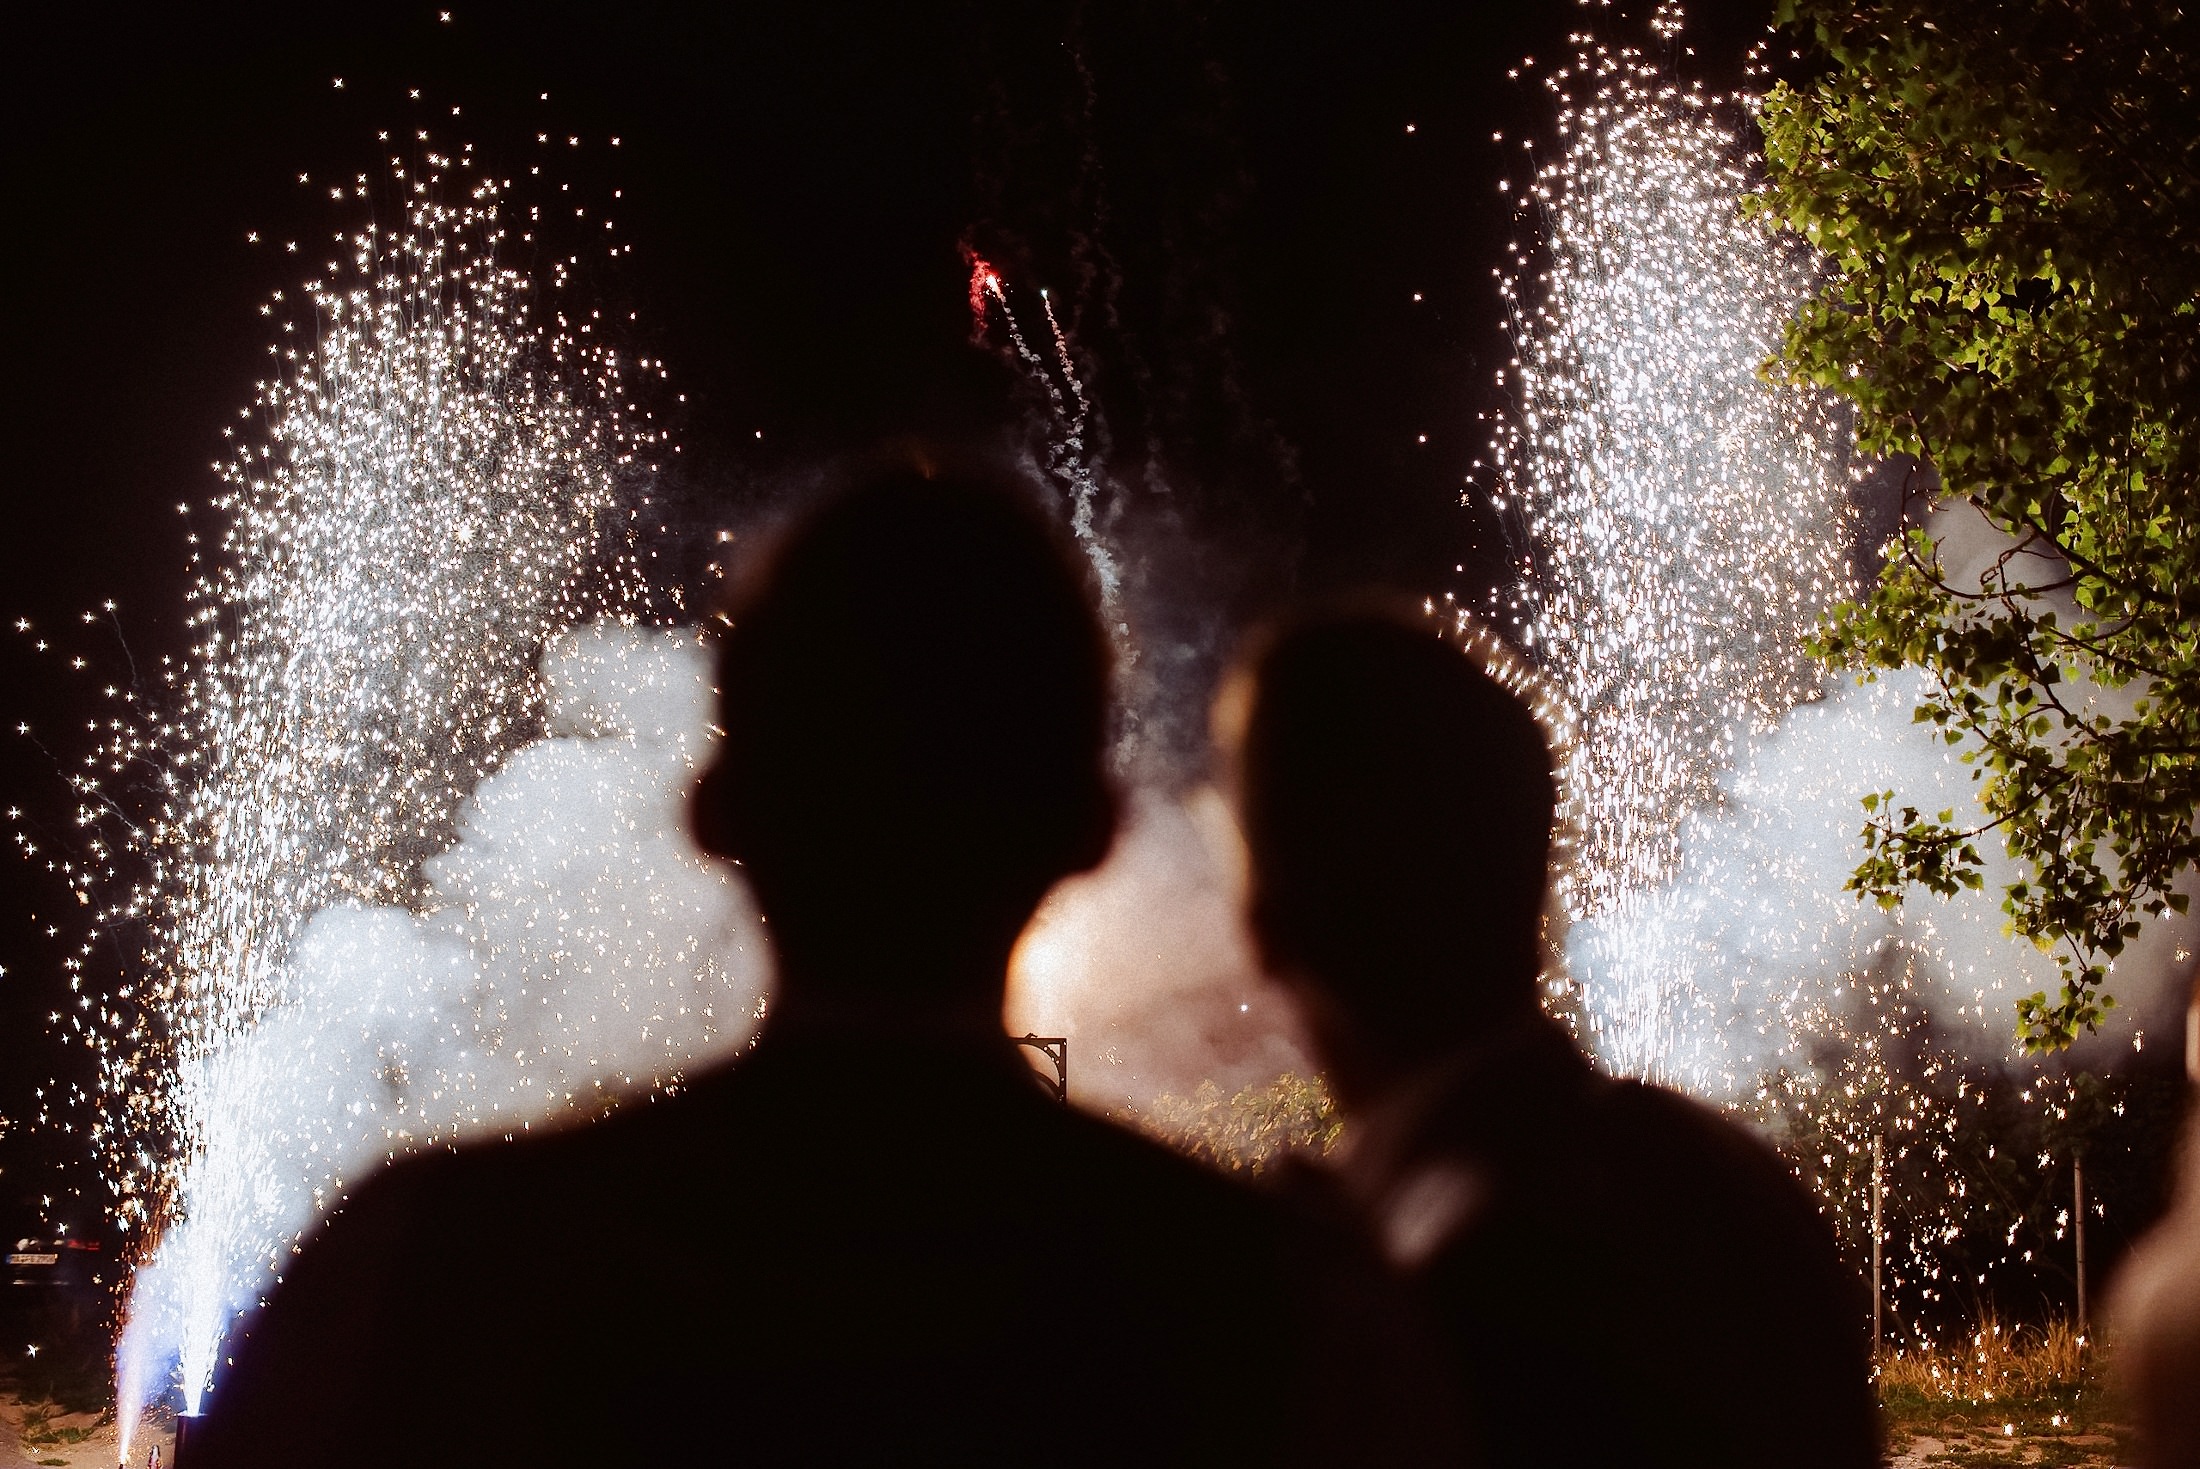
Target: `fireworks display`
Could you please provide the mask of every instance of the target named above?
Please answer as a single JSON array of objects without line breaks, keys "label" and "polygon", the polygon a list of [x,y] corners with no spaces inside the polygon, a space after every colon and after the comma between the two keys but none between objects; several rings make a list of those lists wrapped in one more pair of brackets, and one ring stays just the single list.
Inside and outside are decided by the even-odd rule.
[{"label": "fireworks display", "polygon": [[[110,992],[84,974],[89,942],[64,961],[83,1006],[66,1020],[101,1052],[96,1140],[124,1228],[144,1242],[117,1360],[122,1424],[174,1384],[195,1412],[236,1315],[258,1301],[316,1215],[375,1165],[422,1145],[583,1117],[729,1053],[752,1033],[770,984],[753,908],[737,880],[694,850],[680,807],[710,742],[710,669],[698,636],[663,620],[638,545],[650,480],[671,446],[646,405],[664,364],[621,354],[578,282],[583,256],[551,247],[554,208],[421,133],[417,152],[330,191],[376,220],[297,247],[317,268],[267,301],[269,373],[237,420],[188,610],[192,650],[113,699],[75,783],[80,849],[56,861],[96,936],[146,941]],[[1868,1167],[1884,1166],[1892,1268],[1920,1299],[1953,1282],[1950,1244],[1971,1227],[1956,1157],[1981,1067],[2031,1107],[2073,1106],[2070,1086],[2009,1070],[2010,999],[2051,980],[2053,963],[2007,940],[1984,893],[1885,914],[1843,892],[1867,789],[1952,808],[1972,799],[1962,753],[1909,722],[1918,689],[1899,675],[1862,690],[1827,678],[1803,656],[1802,636],[1855,582],[1855,463],[1839,402],[1760,375],[1821,268],[1806,248],[1747,219],[1749,102],[1678,83],[1645,53],[1577,37],[1578,53],[1543,79],[1558,107],[1556,155],[1500,186],[1537,227],[1499,281],[1516,348],[1491,467],[1518,579],[1497,608],[1570,723],[1567,969],[1584,1036],[1611,1070],[1666,1080],[1745,1115],[1776,1138],[1851,1244],[1868,1225]],[[1073,1036],[1081,1101],[1112,1105],[1191,1078],[1257,1083],[1307,1064],[1238,927],[1241,851],[1214,791],[1137,787],[1114,858],[1049,898],[1012,965],[1011,1025]],[[1134,662],[1141,563],[1126,561],[1098,415],[1054,306],[971,258],[973,327],[1022,369],[1050,420],[1033,463],[1094,571],[1121,668]],[[2166,964],[2177,935],[2162,924],[2127,951],[2123,972]],[[1136,786],[1137,707],[1122,711],[1118,767]]]},{"label": "fireworks display", "polygon": [[[255,1303],[315,1214],[372,1165],[424,1143],[599,1111],[621,1092],[664,1082],[750,1033],[765,985],[744,893],[689,844],[679,808],[708,741],[709,667],[693,634],[652,628],[632,529],[662,441],[635,388],[661,365],[621,359],[563,288],[580,258],[543,249],[541,208],[524,209],[462,149],[438,153],[422,134],[422,154],[337,194],[398,199],[398,221],[338,234],[293,311],[280,292],[263,309],[280,327],[214,507],[226,528],[191,594],[195,648],[172,669],[159,713],[113,721],[78,790],[94,841],[70,876],[101,927],[140,923],[152,935],[141,980],[104,1009],[101,1145],[125,1222],[158,1242],[134,1279],[117,1367],[124,1426],[176,1373],[195,1412],[233,1314]],[[154,818],[132,826],[101,777],[158,769]],[[145,878],[125,882],[116,848],[141,854]],[[533,275],[507,262],[522,253],[547,262]]]}]

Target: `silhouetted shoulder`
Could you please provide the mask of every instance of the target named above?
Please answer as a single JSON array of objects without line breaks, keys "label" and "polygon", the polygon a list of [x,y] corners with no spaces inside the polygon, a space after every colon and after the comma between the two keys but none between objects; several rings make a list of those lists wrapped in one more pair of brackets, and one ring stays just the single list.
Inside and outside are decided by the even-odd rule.
[{"label": "silhouetted shoulder", "polygon": [[1598,1147],[1615,1165],[1629,1159],[1657,1192],[1688,1198],[1702,1211],[1720,1207],[1741,1211],[1733,1217],[1733,1229],[1759,1231],[1773,1227],[1832,1244],[1811,1196],[1772,1149],[1743,1126],[1694,1099],[1668,1088],[1633,1080],[1610,1082],[1593,1108],[1589,1127]]},{"label": "silhouetted shoulder", "polygon": [[[413,1300],[424,1275],[442,1274],[450,1231],[436,1227],[455,1180],[473,1167],[444,1151],[409,1158],[372,1176],[309,1235],[272,1290],[279,1309],[262,1309],[248,1317],[229,1345],[230,1360],[218,1380],[207,1419],[193,1428],[191,1460],[206,1469],[307,1463],[347,1464],[348,1433],[332,1432],[331,1424],[379,1424],[411,1366],[431,1359],[435,1343],[422,1344]],[[407,1408],[408,1417],[435,1412],[433,1398]]]},{"label": "silhouetted shoulder", "polygon": [[1768,1147],[1707,1107],[1663,1088],[1601,1076],[1536,1029],[1470,1076],[1447,1104],[1426,1156],[1458,1159],[1477,1201],[1463,1226],[1422,1274],[1465,1373],[1490,1462],[1539,1466],[1644,1465],[1713,1469],[1770,1463],[1864,1469],[1877,1459],[1862,1297],[1808,1196]]},{"label": "silhouetted shoulder", "polygon": [[[633,1449],[642,1422],[653,1453],[705,1455],[724,1438],[756,1462],[910,1462],[950,1445],[963,1463],[1024,1460],[1034,1425],[1078,1424],[1074,1438],[1047,1451],[1058,1462],[1321,1462],[1357,1416],[1324,1409],[1338,1299],[1315,1278],[1334,1267],[1333,1243],[1269,1202],[1139,1137],[1046,1100],[1009,1064],[791,1047],[583,1129],[404,1161],[373,1181],[314,1237],[222,1380],[208,1465],[385,1464],[430,1440],[447,1446],[450,1461],[599,1464]],[[1427,1442],[1427,1406],[1405,1426]],[[329,1423],[354,1424],[332,1444]]]},{"label": "silhouetted shoulder", "polygon": [[[1776,1462],[1792,1465],[1867,1466],[1877,1461],[1877,1427],[1864,1322],[1868,1308],[1855,1276],[1838,1257],[1831,1230],[1809,1194],[1772,1149],[1740,1125],[1695,1100],[1658,1086],[1623,1080],[1604,1089],[1590,1119],[1588,1152],[1606,1178],[1605,1219],[1616,1232],[1604,1253],[1615,1299],[1633,1299],[1658,1321],[1645,1345],[1650,1360],[1664,1338],[1660,1390],[1680,1403],[1702,1395],[1695,1417],[1720,1424],[1713,1441],[1699,1445],[1697,1464]],[[1631,1277],[1647,1284],[1631,1293],[1623,1282]]]}]

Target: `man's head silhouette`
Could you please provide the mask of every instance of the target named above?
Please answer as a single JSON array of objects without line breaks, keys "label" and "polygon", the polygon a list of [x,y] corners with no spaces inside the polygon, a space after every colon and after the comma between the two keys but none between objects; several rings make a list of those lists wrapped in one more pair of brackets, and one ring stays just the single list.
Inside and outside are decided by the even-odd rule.
[{"label": "man's head silhouette", "polygon": [[721,662],[723,752],[696,792],[697,829],[706,849],[741,862],[759,897],[780,958],[783,1009],[819,999],[843,1008],[997,1017],[1008,952],[1038,901],[1058,879],[1099,862],[1113,834],[1115,800],[1105,770],[1108,656],[1077,566],[1056,530],[1014,489],[978,476],[902,468],[875,475],[798,524],[732,614]]},{"label": "man's head silhouette", "polygon": [[1299,994],[1341,1089],[1365,1093],[1402,1069],[1452,1050],[1480,1029],[1533,1008],[1557,792],[1550,739],[1523,697],[1442,635],[1431,621],[1377,606],[1334,612],[1290,624],[1260,644],[1222,704],[1223,737],[1235,756],[1239,804],[1252,862],[1251,921],[1265,966]]}]

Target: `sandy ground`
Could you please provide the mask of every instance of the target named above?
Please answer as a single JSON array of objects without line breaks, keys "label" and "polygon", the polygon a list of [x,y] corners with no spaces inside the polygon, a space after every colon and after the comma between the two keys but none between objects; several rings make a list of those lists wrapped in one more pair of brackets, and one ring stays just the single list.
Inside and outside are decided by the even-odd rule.
[{"label": "sandy ground", "polygon": [[[1945,1437],[1917,1436],[1888,1459],[1889,1469],[1960,1469],[1964,1466],[1993,1466],[2044,1463],[2075,1466],[2079,1469],[2123,1469],[2123,1462],[2116,1457],[2116,1440],[2101,1434],[2073,1434],[2044,1439],[2021,1434],[2012,1437],[1983,1433],[1949,1432]],[[2047,1445],[2059,1446],[2055,1458],[2047,1458]],[[2086,1456],[2075,1460],[2068,1456],[2072,1449]]]},{"label": "sandy ground", "polygon": [[[0,1469],[32,1469],[35,1465],[54,1469],[114,1469],[118,1462],[118,1438],[115,1424],[96,1414],[54,1414],[49,1406],[27,1405],[11,1394],[0,1392]],[[164,1466],[172,1462],[172,1423],[148,1421],[133,1444],[131,1469],[144,1469],[151,1449],[157,1446]]]}]

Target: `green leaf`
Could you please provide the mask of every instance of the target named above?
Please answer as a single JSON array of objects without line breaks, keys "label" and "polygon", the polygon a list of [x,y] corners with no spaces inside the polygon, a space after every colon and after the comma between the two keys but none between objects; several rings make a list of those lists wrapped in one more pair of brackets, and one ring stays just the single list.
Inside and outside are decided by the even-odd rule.
[{"label": "green leaf", "polygon": [[[2192,440],[2195,317],[2200,314],[2200,171],[2192,166],[2191,98],[2200,90],[2193,26],[2176,0],[2074,0],[2011,6],[1981,0],[1779,0],[1777,17],[1820,51],[1808,85],[1775,87],[1762,112],[1767,178],[1751,212],[1811,239],[1830,259],[1819,293],[1799,312],[1767,379],[1839,393],[1851,402],[1861,451],[1919,456],[1941,495],[2037,553],[2001,563],[1970,588],[1955,586],[1927,529],[1905,530],[1866,597],[1833,610],[1808,645],[1812,657],[1863,677],[1904,666],[1925,668],[1936,691],[1912,715],[1980,766],[1983,819],[2020,870],[2002,889],[2012,929],[2057,957],[2064,989],[2017,1003],[2018,1032],[2031,1050],[2065,1045],[2108,1013],[2106,959],[2138,935],[2135,915],[2187,911],[2182,891],[2200,849],[2200,449]],[[1983,886],[1982,860],[1950,812],[1927,824],[1886,790],[1862,797],[1869,824],[1850,889],[1889,905],[1910,885],[1943,892]],[[2129,687],[2137,699],[2098,701],[2097,690]]]}]

